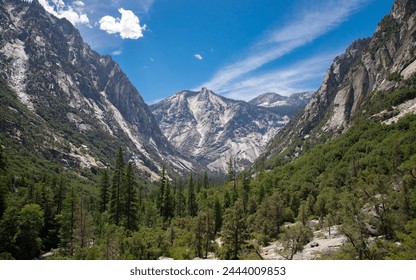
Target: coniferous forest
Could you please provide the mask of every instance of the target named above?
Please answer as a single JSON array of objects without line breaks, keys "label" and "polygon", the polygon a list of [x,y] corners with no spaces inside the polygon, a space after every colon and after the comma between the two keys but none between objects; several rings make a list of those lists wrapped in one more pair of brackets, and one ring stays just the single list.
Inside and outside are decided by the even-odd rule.
[{"label": "coniferous forest", "polygon": [[[13,152],[1,148],[0,157],[1,194],[0,199],[0,250],[2,259],[35,259],[43,256],[52,259],[157,259],[161,257],[177,259],[211,258],[230,259],[262,259],[261,249],[276,240],[282,244],[278,252],[284,259],[292,259],[312,239],[314,231],[330,232],[333,226],[338,226],[345,239],[344,245],[337,250],[321,254],[318,258],[337,259],[416,259],[416,115],[409,115],[388,126],[369,116],[383,108],[413,97],[415,90],[398,90],[389,94],[389,98],[380,97],[372,102],[365,114],[359,117],[347,132],[333,140],[305,148],[301,156],[292,161],[287,154],[282,154],[262,164],[258,169],[247,172],[236,172],[230,158],[227,177],[221,181],[206,172],[177,178],[170,176],[168,170],[163,169],[157,182],[146,181],[137,174],[132,162],[126,160],[122,148],[118,149],[115,162],[109,168],[100,170],[83,170],[80,175],[41,161],[34,163],[23,157],[16,161]],[[292,150],[297,148],[294,142]]]},{"label": "coniferous forest", "polygon": [[[116,260],[195,259],[258,260],[265,259],[416,260],[416,1],[396,0],[390,14],[380,22],[373,37],[354,41],[345,53],[335,58],[319,88],[302,111],[290,118],[272,108],[256,109],[256,105],[220,97],[206,88],[199,92],[183,91],[158,109],[169,113],[156,117],[119,65],[109,56],[101,56],[84,42],[79,31],[66,19],[57,17],[44,9],[45,1],[0,0],[0,260]],[[357,2],[342,1],[337,21],[323,26],[340,25],[347,17],[344,10],[358,13]],[[289,48],[294,53],[301,36],[282,29],[292,40],[279,42],[277,50]],[[120,8],[118,12],[130,12],[131,22],[140,28],[140,36],[146,28],[132,12]],[[119,24],[122,20],[103,15],[102,19]],[[202,54],[186,55],[202,64]],[[163,126],[170,128],[171,140],[160,130]],[[270,45],[275,38],[251,48],[255,53],[261,45]],[[313,31],[322,34],[303,43],[302,47],[328,33]],[[274,51],[256,57],[253,61],[262,60]],[[311,60],[298,57],[314,70]],[[306,92],[297,97],[300,102],[310,95]],[[269,104],[287,104],[278,98]],[[305,29],[295,21],[293,30]],[[215,108],[218,115],[205,115]],[[81,9],[83,1],[72,1]],[[288,72],[295,72],[296,64]],[[214,158],[207,151],[215,151]],[[157,62],[146,58],[147,63]]]}]

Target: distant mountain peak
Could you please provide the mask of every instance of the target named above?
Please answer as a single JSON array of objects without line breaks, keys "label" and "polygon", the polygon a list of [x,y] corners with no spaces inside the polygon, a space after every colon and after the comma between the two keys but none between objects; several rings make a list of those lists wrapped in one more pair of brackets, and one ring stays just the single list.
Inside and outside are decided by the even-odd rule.
[{"label": "distant mountain peak", "polygon": [[305,92],[295,93],[289,96],[283,96],[277,93],[271,92],[262,94],[255,98],[249,101],[250,104],[257,106],[270,108],[277,107],[281,107],[288,106],[292,107],[295,106],[299,106],[304,107],[311,99],[314,92]]},{"label": "distant mountain peak", "polygon": [[263,150],[268,141],[290,120],[287,113],[288,109],[280,110],[256,106],[243,101],[237,101],[223,97],[204,87],[197,91],[182,91],[155,104],[150,107],[157,120],[164,135],[184,154],[194,159],[203,166],[206,166],[209,170],[223,173],[227,172],[227,163],[231,157],[235,163],[236,169],[240,170],[250,165]]}]

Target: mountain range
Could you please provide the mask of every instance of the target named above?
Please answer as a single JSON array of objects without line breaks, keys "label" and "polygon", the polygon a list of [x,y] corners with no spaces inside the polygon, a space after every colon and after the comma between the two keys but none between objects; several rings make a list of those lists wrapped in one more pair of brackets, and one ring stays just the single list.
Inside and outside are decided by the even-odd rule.
[{"label": "mountain range", "polygon": [[[288,121],[296,113],[310,100],[312,93],[295,94],[290,97],[284,97],[274,93],[264,94],[249,102],[232,100],[218,95],[204,87],[199,91],[182,91],[149,107],[155,116],[164,135],[179,151],[214,172],[226,173],[231,159],[236,170],[240,171],[250,166],[258,156],[262,153],[265,146]],[[281,100],[279,104],[276,100]]]},{"label": "mountain range", "polygon": [[[5,106],[3,110],[15,113],[13,109],[24,115],[28,122],[44,124],[34,149],[48,159],[67,167],[85,168],[101,168],[109,165],[116,153],[117,146],[125,147],[125,152],[143,174],[156,180],[164,165],[174,174],[196,171],[206,167],[209,171],[224,173],[227,169],[227,162],[232,158],[238,171],[249,167],[262,152],[266,145],[294,114],[302,109],[310,99],[312,93],[304,93],[286,97],[275,94],[262,95],[248,103],[224,98],[206,89],[197,92],[183,91],[149,108],[117,63],[110,56],[101,56],[84,42],[78,30],[65,19],[58,19],[46,12],[36,0],[31,2],[4,0],[0,8],[2,37],[0,41],[0,76],[24,107]],[[11,125],[4,132],[16,148],[33,135],[27,134]]]},{"label": "mountain range", "polygon": [[[0,259],[162,259],[166,258],[279,259],[313,258],[332,259],[415,259],[416,199],[416,0],[396,0],[390,13],[380,23],[373,36],[353,42],[345,53],[335,58],[317,92],[297,93],[287,97],[274,93],[265,93],[248,102],[232,100],[221,96],[206,88],[194,91],[181,91],[149,107],[112,57],[99,55],[87,45],[70,22],[47,13],[37,1],[0,0]],[[228,181],[219,180],[207,172],[203,176],[195,176],[198,171],[229,172]]]},{"label": "mountain range", "polygon": [[[154,117],[138,92],[116,62],[110,56],[101,56],[90,48],[83,40],[78,30],[66,19],[59,19],[50,14],[36,1],[29,3],[18,0],[0,0],[0,31],[2,35],[0,41],[0,76],[30,113],[23,112],[15,106],[9,106],[2,109],[21,114],[31,122],[44,124],[42,133],[43,138],[36,142],[33,148],[47,158],[65,165],[80,167],[103,167],[112,162],[118,146],[122,146],[141,172],[152,179],[158,178],[163,165],[174,172],[187,172],[195,170],[194,163],[181,156],[163,135]],[[32,136],[24,133],[25,127],[20,129],[16,125],[1,132],[14,141],[16,147]]]},{"label": "mountain range", "polygon": [[[303,143],[314,144],[336,136],[347,130],[352,120],[362,112],[362,104],[374,94],[404,86],[413,80],[416,67],[414,33],[416,28],[412,20],[413,1],[396,1],[391,14],[384,18],[372,38],[356,40],[343,55],[336,57],[316,94],[311,92],[297,93],[287,97],[272,93],[263,94],[248,102],[227,99],[204,88],[198,92],[183,91],[149,107],[112,57],[99,55],[84,42],[78,30],[65,19],[58,19],[45,11],[36,0],[29,3],[22,1],[2,0],[1,4],[0,77],[24,107],[2,106],[13,115],[18,111],[30,123],[43,123],[43,130],[35,144],[35,150],[47,158],[72,167],[105,167],[113,160],[117,146],[126,147],[126,154],[145,175],[155,180],[164,165],[174,173],[185,173],[205,168],[214,172],[226,172],[229,160],[233,161],[236,169],[241,170],[248,167],[260,156],[259,162],[263,162],[290,147],[298,146],[292,150],[302,150]],[[2,135],[17,146],[33,136],[3,121],[5,129]]]},{"label": "mountain range", "polygon": [[[305,145],[312,145],[323,142],[336,137],[348,130],[354,120],[365,112],[365,106],[379,95],[390,92],[397,88],[411,87],[416,79],[416,24],[414,20],[416,5],[415,1],[403,0],[396,0],[390,14],[382,19],[373,37],[357,40],[350,45],[345,53],[335,58],[333,63],[328,70],[319,89],[301,114],[297,115],[289,124],[282,129],[266,149],[258,163],[264,162],[266,158],[271,158],[290,148],[292,157],[298,155]],[[405,105],[407,113],[415,111],[414,100]],[[398,107],[389,109],[391,114],[397,114]]]},{"label": "mountain range", "polygon": [[309,102],[315,92],[302,92],[298,93],[294,93],[289,96],[283,96],[276,93],[265,93],[260,95],[249,101],[250,104],[262,107],[269,107],[267,108],[276,107],[286,107],[284,106],[293,107],[299,107],[303,109]]}]

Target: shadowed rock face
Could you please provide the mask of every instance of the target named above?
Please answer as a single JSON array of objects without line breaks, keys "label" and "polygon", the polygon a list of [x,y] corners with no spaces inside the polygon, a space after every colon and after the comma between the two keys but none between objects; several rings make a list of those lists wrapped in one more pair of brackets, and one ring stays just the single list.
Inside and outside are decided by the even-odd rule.
[{"label": "shadowed rock face", "polygon": [[[134,160],[139,169],[155,178],[163,163],[169,168],[179,172],[193,170],[193,164],[182,157],[162,134],[154,117],[138,92],[117,64],[108,56],[102,56],[92,50],[83,40],[78,30],[66,19],[58,19],[46,12],[36,0],[30,3],[18,0],[0,0],[0,74],[25,105],[34,113],[53,126],[52,134],[61,135],[67,133],[88,135],[97,153],[93,156],[117,149],[114,147],[121,144],[130,158]],[[62,126],[67,123],[73,124],[69,131],[64,132]],[[101,143],[96,146],[96,141]]]},{"label": "shadowed rock face", "polygon": [[411,79],[415,77],[416,67],[416,2],[409,0],[396,0],[391,12],[380,23],[372,38],[362,39],[353,42],[343,55],[336,57],[326,74],[320,88],[306,107],[304,111],[293,119],[287,126],[278,133],[276,137],[266,150],[261,160],[281,152],[297,140],[307,138],[313,142],[320,142],[323,138],[333,137],[342,133],[348,128],[354,118],[361,113],[361,108],[364,98],[381,91],[387,92],[395,88],[406,87]]}]

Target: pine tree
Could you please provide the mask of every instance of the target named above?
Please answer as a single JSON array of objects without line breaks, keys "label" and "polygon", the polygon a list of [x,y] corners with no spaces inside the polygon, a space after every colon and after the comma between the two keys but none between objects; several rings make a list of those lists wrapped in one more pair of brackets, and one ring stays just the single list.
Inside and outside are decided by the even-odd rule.
[{"label": "pine tree", "polygon": [[201,182],[200,178],[199,178],[196,184],[196,192],[197,194],[200,193],[201,189],[202,182]]},{"label": "pine tree", "polygon": [[206,189],[208,188],[209,183],[207,171],[204,172],[203,183],[203,188]]},{"label": "pine tree", "polygon": [[171,189],[170,185],[169,180],[166,180],[163,200],[162,205],[162,210],[163,208],[162,215],[165,219],[166,220],[172,217],[173,217],[173,201],[171,193]]},{"label": "pine tree", "polygon": [[283,248],[277,251],[283,257],[288,260],[292,260],[295,254],[302,251],[304,247],[309,241],[313,235],[312,231],[306,226],[298,223],[287,228],[284,231],[279,237],[282,243]]},{"label": "pine tree", "polygon": [[232,157],[230,157],[228,164],[227,162],[228,168],[228,180],[230,181],[234,181],[235,179],[235,173],[233,161]]},{"label": "pine tree", "polygon": [[246,217],[244,216],[243,209],[241,201],[237,201],[233,207],[227,210],[225,215],[222,234],[224,243],[224,254],[225,259],[230,259],[234,260],[239,259],[245,241],[248,237]]},{"label": "pine tree", "polygon": [[175,206],[175,216],[182,217],[186,216],[185,215],[186,209],[186,202],[185,197],[183,193],[183,187],[184,186],[180,185],[176,187],[177,191],[176,189]]},{"label": "pine tree", "polygon": [[2,147],[0,144],[0,220],[3,215],[3,214],[6,209],[6,200],[7,190],[6,177],[7,179],[6,170],[6,162],[3,153]]},{"label": "pine tree", "polygon": [[123,217],[125,227],[130,230],[136,230],[138,222],[138,202],[137,187],[137,183],[134,172],[132,163],[130,161],[126,168],[124,183],[123,189],[125,190],[123,202],[124,202],[122,209],[124,209],[124,213]]},{"label": "pine tree", "polygon": [[188,190],[188,214],[193,217],[195,217],[197,214],[198,208],[197,210],[197,205],[195,193],[194,188],[193,176],[191,172],[190,176]]},{"label": "pine tree", "polygon": [[7,186],[4,181],[0,174],[0,219],[1,219],[7,207],[6,206],[6,200],[7,190]]},{"label": "pine tree", "polygon": [[120,225],[122,212],[123,185],[122,178],[123,180],[123,155],[121,146],[118,151],[115,167],[112,180],[111,192],[110,201],[110,218],[116,225]]},{"label": "pine tree", "polygon": [[78,198],[76,195],[76,191],[73,185],[70,189],[63,202],[63,208],[61,214],[56,216],[59,226],[60,226],[59,231],[60,247],[65,249],[69,249],[69,254],[73,256],[73,234],[75,225],[76,215],[76,206],[78,203]]},{"label": "pine tree", "polygon": [[3,170],[3,172],[6,168],[6,161],[5,157],[3,153],[3,149],[1,145],[0,146],[0,171]]},{"label": "pine tree", "polygon": [[214,206],[214,208],[215,232],[219,232],[221,229],[223,221],[222,214],[222,207],[219,199],[217,198],[219,197],[215,197]]},{"label": "pine tree", "polygon": [[258,230],[262,232],[264,236],[266,243],[269,238],[275,239],[280,233],[280,228],[283,224],[287,218],[284,213],[283,200],[278,192],[274,192],[271,196],[267,197],[260,206],[257,212],[256,217],[256,223]]},{"label": "pine tree", "polygon": [[213,211],[206,208],[198,212],[198,216],[194,218],[194,224],[193,228],[194,234],[194,244],[195,254],[200,258],[207,258],[208,252],[210,251],[212,242],[215,238],[215,228],[213,215]]},{"label": "pine tree", "polygon": [[56,214],[58,215],[61,213],[63,205],[63,201],[65,196],[65,192],[66,186],[64,177],[61,175],[59,183],[57,196],[56,201]]},{"label": "pine tree", "polygon": [[224,208],[226,209],[231,207],[231,198],[230,194],[228,190],[226,190],[224,196]]},{"label": "pine tree", "polygon": [[110,186],[108,170],[106,169],[105,169],[102,174],[100,182],[100,204],[99,208],[101,213],[102,213],[108,210],[109,198],[109,192]]},{"label": "pine tree", "polygon": [[159,193],[157,202],[157,206],[159,210],[159,213],[162,217],[163,215],[164,210],[163,207],[163,203],[166,180],[166,172],[165,167],[163,164],[161,178],[159,184]]},{"label": "pine tree", "polygon": [[210,249],[212,242],[215,238],[216,234],[215,227],[215,221],[213,215],[213,211],[209,210],[207,210],[203,217],[204,217],[204,233],[203,237],[204,243],[205,258],[209,257],[208,256],[208,253]]},{"label": "pine tree", "polygon": [[73,246],[76,251],[83,248],[87,247],[90,240],[92,236],[92,216],[89,210],[89,200],[86,193],[83,191],[79,191],[75,214],[74,226],[72,239],[73,241]]},{"label": "pine tree", "polygon": [[243,180],[242,189],[242,200],[244,213],[247,213],[248,211],[248,204],[250,192],[250,182],[247,174],[245,173],[243,174],[242,175]]},{"label": "pine tree", "polygon": [[55,221],[56,207],[54,201],[54,194],[49,182],[40,182],[35,185],[35,203],[41,206],[43,213],[44,220],[42,230],[40,236],[43,240],[44,249],[48,250],[56,246],[58,242],[58,238],[56,230],[56,219]]},{"label": "pine tree", "polygon": [[198,258],[202,258],[203,254],[202,255],[203,245],[203,237],[204,225],[204,221],[202,213],[199,213],[201,214],[197,216],[194,221],[194,243],[195,253]]}]

